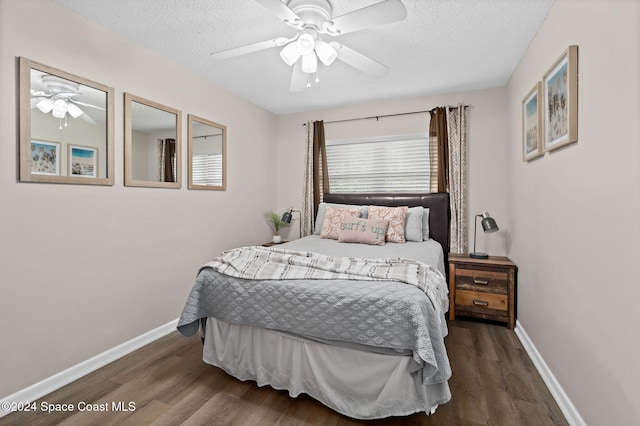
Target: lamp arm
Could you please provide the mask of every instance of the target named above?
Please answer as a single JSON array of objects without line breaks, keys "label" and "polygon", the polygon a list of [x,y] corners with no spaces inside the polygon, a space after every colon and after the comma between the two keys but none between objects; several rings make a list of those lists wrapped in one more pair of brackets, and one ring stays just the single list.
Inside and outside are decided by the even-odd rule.
[{"label": "lamp arm", "polygon": [[302,214],[300,210],[296,210],[292,207],[287,211],[291,214],[294,213],[298,213],[299,217],[299,238],[302,238],[302,227],[301,223],[302,219]]},{"label": "lamp arm", "polygon": [[476,253],[476,247],[477,229],[477,218],[482,216],[478,214],[479,215],[475,215],[474,222],[474,240],[473,253]]}]

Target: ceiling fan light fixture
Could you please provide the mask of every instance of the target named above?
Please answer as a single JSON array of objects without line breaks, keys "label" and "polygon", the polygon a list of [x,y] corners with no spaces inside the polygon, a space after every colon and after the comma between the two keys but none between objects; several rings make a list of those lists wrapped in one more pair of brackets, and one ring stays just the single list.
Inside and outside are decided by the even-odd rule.
[{"label": "ceiling fan light fixture", "polygon": [[79,107],[72,103],[68,103],[68,107],[67,111],[73,118],[77,118],[81,116],[83,113],[83,112]]},{"label": "ceiling fan light fixture", "polygon": [[306,73],[311,74],[317,72],[318,67],[318,63],[316,54],[312,52],[312,53],[305,55],[303,55],[302,60],[302,71]]},{"label": "ceiling fan light fixture", "polygon": [[298,46],[299,51],[303,56],[308,55],[314,51],[316,42],[313,36],[309,33],[302,33],[296,42]]},{"label": "ceiling fan light fixture", "polygon": [[300,51],[296,42],[295,41],[288,44],[281,50],[280,55],[283,60],[288,66],[292,66],[299,58],[301,55]]},{"label": "ceiling fan light fixture", "polygon": [[332,64],[336,59],[338,54],[336,50],[329,44],[319,39],[316,42],[315,51],[317,55],[318,59],[320,59],[324,65],[328,66]]},{"label": "ceiling fan light fixture", "polygon": [[46,114],[50,112],[53,108],[54,106],[54,102],[50,99],[46,98],[48,99],[43,99],[36,103],[36,107],[42,112]]},{"label": "ceiling fan light fixture", "polygon": [[52,115],[57,118],[64,118],[66,114],[68,109],[68,105],[67,104],[64,100],[60,99],[59,99],[55,101],[53,106]]}]

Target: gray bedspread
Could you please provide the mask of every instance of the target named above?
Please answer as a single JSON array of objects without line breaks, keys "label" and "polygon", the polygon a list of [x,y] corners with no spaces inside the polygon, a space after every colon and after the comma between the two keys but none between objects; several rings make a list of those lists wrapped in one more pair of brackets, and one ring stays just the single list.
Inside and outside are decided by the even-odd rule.
[{"label": "gray bedspread", "polygon": [[437,316],[431,302],[424,292],[414,286],[402,283],[385,281],[331,280],[250,280],[223,275],[206,266],[199,271],[178,323],[178,330],[184,335],[192,335],[198,332],[200,318],[213,317],[232,323],[258,326],[322,340],[389,349],[403,353],[410,350],[417,367],[422,369],[424,384],[440,383],[449,379],[451,372],[444,342],[447,330],[445,319]]}]

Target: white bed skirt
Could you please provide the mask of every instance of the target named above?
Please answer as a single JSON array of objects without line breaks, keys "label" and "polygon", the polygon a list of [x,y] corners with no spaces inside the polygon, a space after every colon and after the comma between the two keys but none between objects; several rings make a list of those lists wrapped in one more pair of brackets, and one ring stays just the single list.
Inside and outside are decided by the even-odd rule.
[{"label": "white bed skirt", "polygon": [[410,356],[385,355],[320,343],[300,337],[251,326],[233,324],[211,318],[207,318],[203,358],[206,363],[219,367],[238,379],[255,381],[260,386],[269,385],[278,390],[288,390],[290,396],[295,397],[302,393],[306,393],[337,412],[356,419],[372,419],[408,415],[418,412],[433,413],[438,405],[448,402],[451,396],[448,384],[422,385],[422,372],[410,372],[416,368]]}]

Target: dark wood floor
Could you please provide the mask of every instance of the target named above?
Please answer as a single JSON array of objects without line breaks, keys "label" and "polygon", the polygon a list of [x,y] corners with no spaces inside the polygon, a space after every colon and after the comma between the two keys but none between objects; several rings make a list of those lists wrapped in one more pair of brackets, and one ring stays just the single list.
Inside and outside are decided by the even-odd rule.
[{"label": "dark wood floor", "polygon": [[[77,412],[56,412],[14,413],[0,419],[0,425],[49,425],[53,424],[76,425],[98,424],[165,425],[189,424],[232,425],[304,424],[325,425],[371,424],[402,425],[567,425],[565,419],[513,331],[501,326],[477,322],[457,320],[449,323],[450,332],[446,342],[453,372],[450,382],[452,401],[439,407],[433,416],[420,414],[371,422],[357,421],[338,414],[305,395],[293,399],[285,392],[266,387],[259,388],[252,382],[240,382],[217,368],[205,364],[202,360],[202,347],[198,337],[186,338],[175,332],[46,396],[36,403],[39,409],[43,404],[77,404],[81,402],[97,404],[98,410],[108,404],[109,412]],[[113,412],[111,404],[120,402],[127,408],[131,402],[136,410]]]}]

